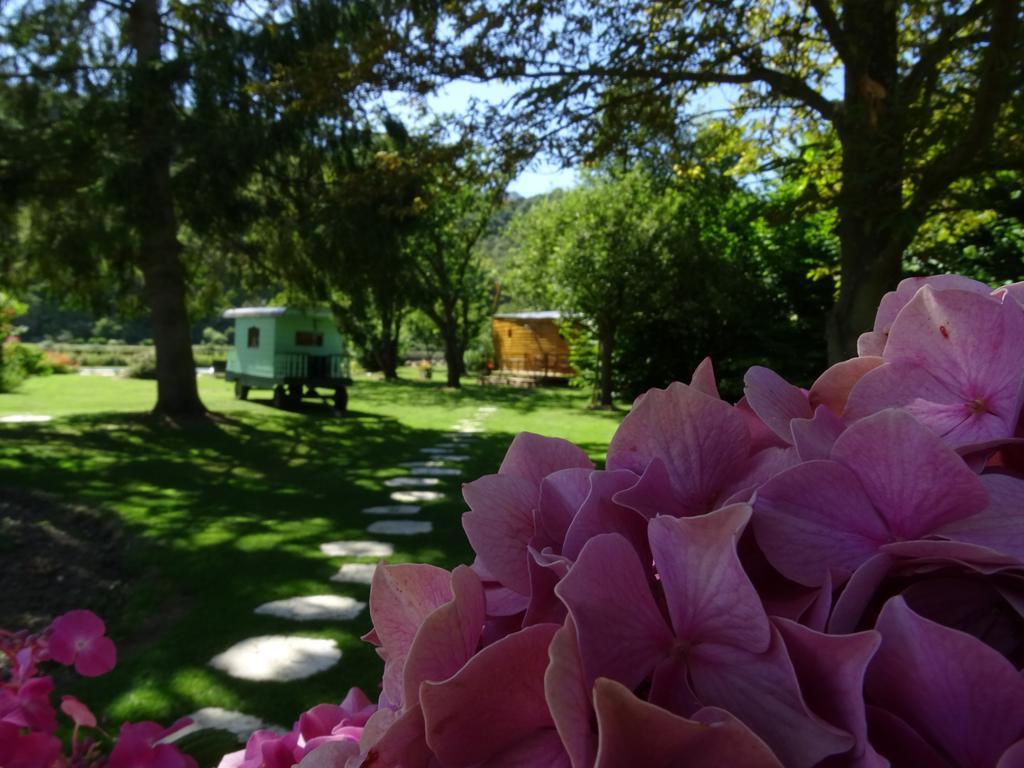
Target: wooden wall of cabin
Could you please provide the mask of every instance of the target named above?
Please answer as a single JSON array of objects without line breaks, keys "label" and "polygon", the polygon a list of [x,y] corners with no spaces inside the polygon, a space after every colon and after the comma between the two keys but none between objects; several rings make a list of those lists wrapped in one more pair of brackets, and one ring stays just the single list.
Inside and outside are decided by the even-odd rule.
[{"label": "wooden wall of cabin", "polygon": [[498,370],[541,372],[559,375],[572,375],[574,372],[569,363],[569,346],[560,333],[557,321],[546,319],[515,319],[494,317],[492,321],[492,337],[496,358],[495,363]]}]

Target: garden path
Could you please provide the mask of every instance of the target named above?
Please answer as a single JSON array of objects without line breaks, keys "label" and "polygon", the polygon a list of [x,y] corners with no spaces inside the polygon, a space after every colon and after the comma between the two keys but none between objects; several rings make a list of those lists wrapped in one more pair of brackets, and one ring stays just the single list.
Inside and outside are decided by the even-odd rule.
[{"label": "garden path", "polygon": [[[262,682],[282,682],[303,679],[332,667],[341,660],[342,652],[333,639],[283,635],[266,635],[243,640],[211,659],[210,665],[236,678]],[[441,479],[461,476],[461,469],[450,465],[468,460],[469,454],[456,452],[468,449],[483,429],[481,420],[498,410],[491,405],[477,409],[476,418],[459,420],[445,436],[445,442],[421,450],[430,460],[402,462],[399,466],[410,473],[383,481],[386,488],[413,488],[391,492],[390,499],[399,503],[367,507],[362,513],[375,516],[417,515],[422,509],[416,502],[439,501],[446,497],[443,491],[422,489],[440,485]],[[254,612],[293,621],[321,621],[354,620],[362,614],[367,604],[344,595],[324,594],[301,596],[267,602],[257,607]],[[230,731],[243,741],[255,730],[266,727],[281,730],[245,713],[217,708],[205,708],[190,715],[194,722],[187,733],[210,727]],[[320,545],[321,552],[328,557],[388,558],[394,554],[394,544],[375,540],[328,541]],[[411,536],[429,533],[434,529],[431,521],[396,518],[371,522],[367,528],[367,533],[391,536]],[[341,565],[331,582],[366,586],[371,584],[377,563],[350,562]]]}]

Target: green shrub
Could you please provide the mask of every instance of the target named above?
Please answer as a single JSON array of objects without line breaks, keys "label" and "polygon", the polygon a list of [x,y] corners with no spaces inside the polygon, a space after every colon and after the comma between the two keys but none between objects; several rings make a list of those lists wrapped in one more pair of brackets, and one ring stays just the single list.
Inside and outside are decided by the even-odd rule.
[{"label": "green shrub", "polygon": [[128,378],[151,380],[156,379],[156,358],[154,354],[148,353],[144,353],[136,356],[122,374]]}]

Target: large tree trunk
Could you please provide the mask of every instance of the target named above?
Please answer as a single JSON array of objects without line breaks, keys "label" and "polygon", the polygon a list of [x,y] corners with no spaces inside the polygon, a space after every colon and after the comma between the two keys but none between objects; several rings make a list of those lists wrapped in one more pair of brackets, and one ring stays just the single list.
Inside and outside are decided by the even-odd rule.
[{"label": "large tree trunk", "polygon": [[461,384],[460,378],[464,369],[463,352],[463,347],[460,343],[458,334],[453,322],[449,322],[442,332],[445,348],[445,357],[447,368],[447,387],[460,388]]},{"label": "large tree trunk", "polygon": [[398,379],[397,369],[398,365],[398,338],[389,334],[378,339],[375,345],[374,354],[377,363],[386,381],[393,381]]},{"label": "large tree trunk", "polygon": [[613,406],[613,361],[614,327],[609,324],[599,326],[598,332],[599,354],[599,377],[598,404],[602,407],[609,408]]},{"label": "large tree trunk", "polygon": [[147,298],[151,311],[157,367],[157,402],[153,412],[177,418],[201,416],[206,410],[199,398],[186,303],[186,281],[180,254],[170,172],[174,110],[171,86],[160,66],[162,38],[159,0],[135,0],[130,13],[131,43],[137,54],[133,119],[139,162],[137,214],[140,233],[140,259]]},{"label": "large tree trunk", "polygon": [[903,218],[903,184],[904,176],[903,135],[898,98],[898,45],[897,4],[889,0],[849,0],[844,5],[843,22],[850,41],[857,41],[845,70],[843,114],[836,123],[843,150],[842,187],[838,201],[841,275],[840,294],[829,319],[827,338],[830,361],[835,362],[855,355],[858,336],[871,328],[878,304],[885,292],[894,288],[900,277],[903,252],[909,240]]}]

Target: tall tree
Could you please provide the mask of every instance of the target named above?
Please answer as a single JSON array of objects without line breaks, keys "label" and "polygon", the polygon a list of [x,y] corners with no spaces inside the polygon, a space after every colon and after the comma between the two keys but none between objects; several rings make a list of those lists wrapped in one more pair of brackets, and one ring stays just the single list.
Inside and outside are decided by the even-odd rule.
[{"label": "tall tree", "polygon": [[515,81],[525,86],[513,100],[498,131],[523,143],[553,141],[568,153],[599,150],[602,136],[639,125],[661,127],[708,109],[695,96],[711,87],[725,89],[726,109],[771,149],[789,151],[810,126],[833,132],[838,140],[840,183],[835,200],[841,269],[838,299],[828,325],[829,356],[837,359],[855,353],[857,335],[870,327],[880,296],[899,279],[902,256],[920,227],[958,179],[1024,165],[1024,143],[1014,126],[1020,123],[1024,57],[1020,0],[925,1],[861,0],[809,0],[805,3],[674,0],[653,5],[627,0],[565,0],[543,3],[515,0],[497,6],[480,0],[444,7],[446,13],[421,19],[407,40],[405,66],[428,81],[464,76]]},{"label": "tall tree", "polygon": [[436,162],[428,173],[433,177],[421,196],[422,212],[415,228],[404,243],[411,275],[412,303],[433,322],[444,344],[448,387],[458,388],[465,369],[464,357],[467,347],[480,330],[489,304],[489,279],[478,246],[487,232],[493,215],[504,197],[505,176],[488,172],[475,157],[469,156],[442,164]]},{"label": "tall tree", "polygon": [[[239,243],[253,213],[243,195],[261,158],[300,141],[307,116],[279,97],[282,70],[326,52],[346,48],[346,37],[359,26],[359,1],[340,5],[326,0],[253,5],[242,0],[181,3],[164,0],[109,0],[81,3],[70,0],[20,0],[5,7],[0,40],[0,96],[5,114],[0,151],[4,175],[16,178],[16,187],[2,202],[21,211],[26,222],[18,242],[44,282],[98,299],[123,298],[140,289],[150,313],[157,356],[157,412],[176,417],[203,414],[195,380],[188,311],[189,275],[208,254],[228,252]],[[354,74],[345,86],[350,96],[363,82]],[[348,56],[351,71],[358,56]]]}]

